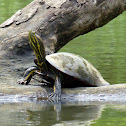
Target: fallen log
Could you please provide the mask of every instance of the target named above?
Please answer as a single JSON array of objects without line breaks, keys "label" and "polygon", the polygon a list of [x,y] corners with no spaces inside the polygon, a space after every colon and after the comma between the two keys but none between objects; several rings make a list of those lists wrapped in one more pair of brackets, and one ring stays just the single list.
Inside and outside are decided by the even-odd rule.
[{"label": "fallen log", "polygon": [[[125,92],[126,88],[126,84],[116,84],[112,85],[99,87],[92,87],[78,88],[66,89],[62,89],[62,94],[61,96],[62,102],[67,103],[80,102],[85,104],[86,103],[103,104],[125,104],[126,102],[126,97]],[[5,85],[0,88],[0,103],[5,102],[3,101],[10,102],[16,102],[14,101],[21,102],[34,102],[38,101],[38,102],[42,100],[47,101],[48,99],[48,94],[54,91],[52,90],[54,89],[45,87],[28,85],[29,86],[15,85]]]},{"label": "fallen log", "polygon": [[6,21],[0,25],[0,40],[1,46],[0,50],[4,50],[6,55],[6,56],[10,56],[14,57],[14,53],[16,56],[22,54],[27,53],[29,49],[28,40],[28,34],[27,34],[29,30],[35,31],[36,33],[42,37],[46,51],[47,55],[48,54],[56,52],[68,42],[74,38],[80,35],[85,34],[91,31],[104,25],[123,12],[126,8],[126,1],[124,0],[59,0],[61,1],[55,0],[45,0],[47,1],[41,0],[35,0],[32,2],[24,8],[18,11],[10,18]]}]

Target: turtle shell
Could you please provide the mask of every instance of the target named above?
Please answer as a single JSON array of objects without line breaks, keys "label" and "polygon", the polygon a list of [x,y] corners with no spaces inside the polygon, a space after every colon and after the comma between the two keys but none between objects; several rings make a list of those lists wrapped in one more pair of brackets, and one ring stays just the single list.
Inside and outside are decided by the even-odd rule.
[{"label": "turtle shell", "polygon": [[106,85],[110,84],[104,80],[99,71],[95,68],[94,67],[92,64],[83,58],[77,55],[71,53],[61,52],[60,53],[56,53],[49,55],[46,56],[46,60],[53,66],[60,71],[67,74],[68,75],[72,76],[79,79],[80,81],[84,81],[85,83],[85,81],[94,86],[99,86]]}]

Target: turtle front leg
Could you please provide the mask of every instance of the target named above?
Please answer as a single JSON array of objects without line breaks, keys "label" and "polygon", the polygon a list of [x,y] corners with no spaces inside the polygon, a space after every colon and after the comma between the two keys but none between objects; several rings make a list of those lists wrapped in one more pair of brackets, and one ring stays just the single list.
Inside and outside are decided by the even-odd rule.
[{"label": "turtle front leg", "polygon": [[61,101],[61,80],[59,76],[56,76],[54,84],[54,94],[53,92],[50,96],[49,94],[49,100],[54,102],[58,102]]},{"label": "turtle front leg", "polygon": [[16,82],[19,84],[22,84],[27,85],[31,80],[32,76],[33,76],[38,73],[36,72],[39,70],[38,67],[31,67],[27,69],[24,74],[23,78]]}]

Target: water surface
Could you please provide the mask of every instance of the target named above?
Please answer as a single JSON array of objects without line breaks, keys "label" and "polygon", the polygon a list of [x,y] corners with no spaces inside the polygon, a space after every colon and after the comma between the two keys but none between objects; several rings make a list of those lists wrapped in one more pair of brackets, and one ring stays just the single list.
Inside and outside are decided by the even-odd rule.
[{"label": "water surface", "polygon": [[[3,126],[84,126],[88,125],[93,126],[126,126],[126,107],[125,103],[117,105],[113,105],[117,103],[111,103],[111,105],[98,104],[94,103],[63,103],[60,105],[56,105],[50,104],[45,101],[37,102],[39,101],[27,103],[17,103],[15,100],[15,103],[0,103],[0,124]],[[125,74],[126,76],[126,62],[125,64],[126,59],[125,55],[126,51],[126,22],[125,24],[126,18],[126,13],[123,13],[115,19],[103,27],[84,35],[78,37],[73,40],[60,50],[61,51],[70,52],[75,53],[82,56],[92,63],[101,73],[106,80],[112,84],[121,83],[125,83],[126,79]],[[33,0],[0,0],[0,23],[4,22],[7,19],[18,10],[22,8]]]}]

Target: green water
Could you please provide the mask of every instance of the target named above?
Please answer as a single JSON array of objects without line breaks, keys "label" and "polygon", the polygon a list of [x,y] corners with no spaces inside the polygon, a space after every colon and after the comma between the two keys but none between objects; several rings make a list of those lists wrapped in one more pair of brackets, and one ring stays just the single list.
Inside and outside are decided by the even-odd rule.
[{"label": "green water", "polygon": [[125,62],[126,60],[125,54],[126,52],[126,42],[125,44],[126,38],[126,26],[125,22],[126,18],[126,12],[124,13],[103,27],[95,30],[85,35],[80,36],[77,38],[76,38],[73,40],[62,49],[60,50],[69,52],[76,53],[82,56],[91,62],[102,74],[104,78],[112,84],[121,83],[125,83],[126,81],[126,76],[125,78],[126,72],[125,70],[126,66]]},{"label": "green water", "polygon": [[[111,102],[111,105],[95,105],[88,103],[74,103],[62,104],[60,113],[53,108],[57,107],[44,102],[28,103],[18,103],[18,101],[14,101],[11,103],[6,103],[0,104],[0,125],[3,126],[61,126],[84,126],[88,125],[93,126],[126,126],[126,103],[122,103],[125,105],[113,105]],[[126,62],[125,64],[126,59],[125,55],[126,51],[126,41],[125,43],[126,37],[126,23],[125,25],[126,17],[126,13],[122,14],[103,27],[84,35],[78,37],[73,40],[60,50],[61,51],[71,52],[78,54],[82,56],[92,63],[102,74],[105,79],[112,84],[119,83],[125,83],[126,79],[125,74],[126,76]],[[0,23],[4,22],[7,19],[18,10],[22,8],[33,0],[0,0]]]}]

